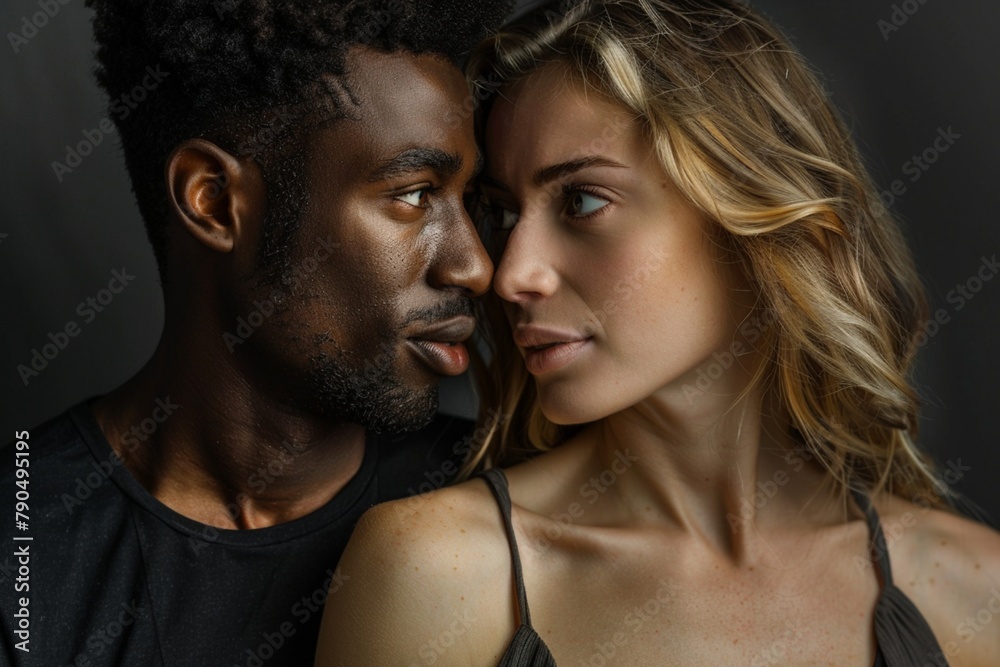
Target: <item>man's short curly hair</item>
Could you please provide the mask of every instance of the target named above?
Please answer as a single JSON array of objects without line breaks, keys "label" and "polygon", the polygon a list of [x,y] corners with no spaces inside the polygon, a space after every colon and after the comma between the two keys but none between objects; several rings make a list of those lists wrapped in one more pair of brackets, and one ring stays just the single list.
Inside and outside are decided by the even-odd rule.
[{"label": "man's short curly hair", "polygon": [[163,172],[168,154],[182,141],[200,136],[237,155],[252,154],[264,171],[269,196],[263,257],[280,258],[293,237],[305,195],[302,174],[306,130],[316,122],[328,122],[348,117],[353,99],[345,74],[345,59],[350,46],[367,45],[387,52],[402,51],[440,55],[457,64],[487,31],[499,26],[512,7],[511,0],[117,0],[88,0],[86,4],[94,9],[93,28],[98,47],[96,77],[110,98],[110,114],[117,126],[132,187],[161,271],[165,277],[167,200]]}]

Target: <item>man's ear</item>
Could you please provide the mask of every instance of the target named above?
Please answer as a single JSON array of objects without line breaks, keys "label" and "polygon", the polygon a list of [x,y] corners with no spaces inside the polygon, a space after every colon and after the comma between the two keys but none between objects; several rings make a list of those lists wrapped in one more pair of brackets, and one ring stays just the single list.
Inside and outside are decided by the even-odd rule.
[{"label": "man's ear", "polygon": [[252,161],[239,159],[211,142],[203,139],[189,139],[177,146],[168,158],[166,166],[167,193],[175,215],[186,232],[199,243],[214,251],[226,253],[231,252],[241,238],[253,234],[250,217],[259,211],[258,204],[262,201],[263,189],[259,170]]}]

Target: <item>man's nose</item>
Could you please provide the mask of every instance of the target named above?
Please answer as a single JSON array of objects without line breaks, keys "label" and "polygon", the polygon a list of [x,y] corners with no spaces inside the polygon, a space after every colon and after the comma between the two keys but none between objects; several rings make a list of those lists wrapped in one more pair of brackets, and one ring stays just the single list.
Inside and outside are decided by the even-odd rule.
[{"label": "man's nose", "polygon": [[493,275],[493,264],[486,250],[471,219],[463,206],[459,206],[456,214],[458,218],[453,225],[448,225],[447,237],[442,241],[439,256],[429,277],[430,284],[438,289],[458,288],[468,296],[473,297],[483,296],[489,288]]}]

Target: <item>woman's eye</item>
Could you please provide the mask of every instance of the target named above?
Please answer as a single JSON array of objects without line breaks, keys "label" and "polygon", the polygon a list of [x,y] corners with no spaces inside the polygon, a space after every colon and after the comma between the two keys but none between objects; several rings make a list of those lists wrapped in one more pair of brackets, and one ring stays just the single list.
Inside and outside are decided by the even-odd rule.
[{"label": "woman's eye", "polygon": [[506,209],[501,209],[499,217],[500,221],[500,228],[503,230],[509,230],[518,222],[519,216],[517,212]]},{"label": "woman's eye", "polygon": [[581,191],[577,191],[570,194],[567,207],[567,211],[571,216],[578,217],[583,217],[599,210],[611,202],[608,200]]},{"label": "woman's eye", "polygon": [[398,200],[411,205],[415,207],[424,208],[428,205],[426,200],[428,191],[427,187],[394,197]]},{"label": "woman's eye", "polygon": [[496,230],[505,231],[509,231],[518,221],[520,214],[516,212],[496,203],[490,203],[485,197],[482,202],[486,208],[487,216],[491,227]]}]

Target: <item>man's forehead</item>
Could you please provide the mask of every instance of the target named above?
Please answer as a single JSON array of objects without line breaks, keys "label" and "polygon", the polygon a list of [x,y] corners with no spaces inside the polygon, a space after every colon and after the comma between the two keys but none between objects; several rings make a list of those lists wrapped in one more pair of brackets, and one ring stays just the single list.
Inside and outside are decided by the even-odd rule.
[{"label": "man's forehead", "polygon": [[403,52],[388,53],[368,48],[352,51],[348,84],[351,101],[348,117],[333,124],[317,138],[318,147],[330,159],[343,163],[354,171],[353,175],[368,181],[380,180],[387,175],[412,170],[419,164],[447,173],[457,173],[465,163],[475,160],[471,115],[462,111],[468,91],[460,71],[455,66],[440,58]]},{"label": "man's forehead", "polygon": [[346,62],[347,84],[356,105],[361,109],[368,103],[395,106],[401,101],[412,105],[432,103],[462,105],[468,95],[468,88],[461,71],[452,63],[438,56],[430,54],[416,54],[403,50],[387,52],[367,47],[354,47],[349,50]]}]

